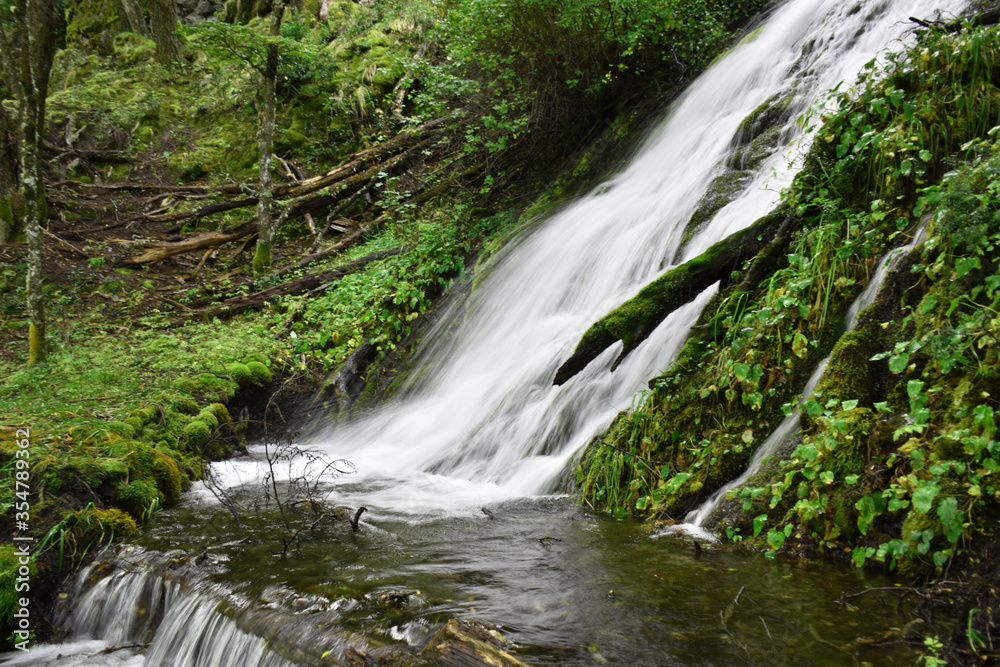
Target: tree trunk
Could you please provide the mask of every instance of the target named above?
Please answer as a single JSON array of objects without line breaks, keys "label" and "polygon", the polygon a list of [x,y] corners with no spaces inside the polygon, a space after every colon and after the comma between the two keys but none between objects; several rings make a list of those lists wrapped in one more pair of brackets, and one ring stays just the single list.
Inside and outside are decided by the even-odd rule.
[{"label": "tree trunk", "polygon": [[156,59],[163,65],[168,67],[180,58],[182,47],[179,39],[175,33],[178,23],[178,17],[174,0],[143,0],[145,8],[149,15],[153,38],[156,44]]},{"label": "tree trunk", "polygon": [[328,21],[329,11],[329,0],[320,0],[320,4],[318,16],[319,20],[322,24],[326,25]]},{"label": "tree trunk", "polygon": [[20,35],[19,66],[21,97],[23,108],[21,116],[21,152],[20,189],[24,204],[24,227],[28,239],[27,302],[29,314],[29,366],[44,361],[46,356],[44,303],[41,288],[41,272],[42,226],[47,216],[44,183],[41,172],[40,140],[44,125],[47,89],[55,48],[55,33],[61,14],[51,0],[18,0],[16,7],[18,31]]},{"label": "tree trunk", "polygon": [[19,156],[17,130],[14,120],[9,116],[4,106],[0,105],[0,245],[7,243],[17,234],[22,232],[23,207],[18,186],[18,170]]},{"label": "tree trunk", "polygon": [[[272,43],[267,46],[267,55],[262,87],[259,129],[259,147],[260,153],[259,176],[258,223],[258,240],[253,265],[255,275],[262,275],[269,270],[271,262],[271,253],[275,228],[272,216],[273,190],[271,172],[272,149],[275,119],[276,93],[276,83],[278,63],[278,49],[276,44]],[[276,38],[280,33],[280,27],[285,5],[284,0],[277,0],[273,5],[269,35]]]},{"label": "tree trunk", "polygon": [[142,9],[137,0],[119,0],[122,11],[131,32],[149,37],[149,32]]}]

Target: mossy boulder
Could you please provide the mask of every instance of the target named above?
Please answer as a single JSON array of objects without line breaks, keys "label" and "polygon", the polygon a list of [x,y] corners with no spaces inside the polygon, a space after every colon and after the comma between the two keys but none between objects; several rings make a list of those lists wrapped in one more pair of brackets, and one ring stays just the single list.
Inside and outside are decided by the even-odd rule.
[{"label": "mossy boulder", "polygon": [[94,543],[103,544],[117,538],[129,538],[138,535],[138,528],[134,519],[128,514],[116,508],[104,509],[90,508],[80,512],[77,516],[77,520],[72,530],[74,537],[78,544]]},{"label": "mossy boulder", "polygon": [[273,376],[269,368],[264,364],[258,361],[249,361],[246,366],[250,373],[254,384],[261,386],[268,384],[273,380]]},{"label": "mossy boulder", "polygon": [[213,433],[218,428],[219,422],[214,412],[210,407],[205,407],[196,417],[192,422],[199,421],[204,422]]},{"label": "mossy boulder", "polygon": [[118,503],[128,511],[133,517],[142,518],[145,513],[159,501],[160,495],[156,485],[153,481],[145,479],[139,479],[117,485],[117,493]]},{"label": "mossy boulder", "polygon": [[202,447],[211,438],[212,430],[206,421],[198,419],[194,419],[183,429],[183,442],[189,450],[196,450]]},{"label": "mossy boulder", "polygon": [[226,369],[231,379],[238,384],[241,389],[250,385],[253,381],[253,375],[247,365],[239,362],[233,362],[226,365]]},{"label": "mossy boulder", "polygon": [[153,476],[166,504],[171,505],[180,500],[182,489],[182,478],[177,462],[169,456],[152,448],[153,457],[151,468]]},{"label": "mossy boulder", "polygon": [[221,403],[212,403],[203,410],[203,412],[208,411],[212,413],[219,424],[231,423],[232,419],[226,406]]}]

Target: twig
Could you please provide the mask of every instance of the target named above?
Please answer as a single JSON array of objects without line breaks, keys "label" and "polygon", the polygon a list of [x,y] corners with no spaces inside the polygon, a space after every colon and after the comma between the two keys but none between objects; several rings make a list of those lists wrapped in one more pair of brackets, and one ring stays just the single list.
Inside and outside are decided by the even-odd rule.
[{"label": "twig", "polygon": [[88,260],[91,259],[89,255],[69,242],[62,239],[43,227],[42,228],[42,233],[46,235],[62,245],[68,248],[77,254]]}]

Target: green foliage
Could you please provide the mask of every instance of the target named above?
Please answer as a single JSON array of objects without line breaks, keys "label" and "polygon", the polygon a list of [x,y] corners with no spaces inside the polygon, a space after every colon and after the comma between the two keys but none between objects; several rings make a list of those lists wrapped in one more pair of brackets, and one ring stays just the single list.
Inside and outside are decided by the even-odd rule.
[{"label": "green foliage", "polygon": [[[510,216],[502,214],[483,219],[476,219],[463,204],[455,203],[447,209],[443,206],[435,212],[433,219],[421,218],[404,222],[395,228],[395,234],[384,235],[376,244],[370,244],[354,252],[362,256],[379,248],[399,242],[407,242],[410,247],[406,253],[371,264],[363,271],[346,276],[325,294],[312,295],[300,310],[301,315],[292,335],[295,352],[309,352],[328,369],[342,363],[349,353],[365,342],[372,342],[384,352],[392,351],[400,339],[410,334],[413,322],[431,306],[432,298],[441,293],[464,271],[466,254],[472,249],[471,242],[498,234],[514,223]],[[286,317],[281,312],[279,322]]]},{"label": "green foliage", "polygon": [[753,15],[764,3],[750,1],[730,3],[707,0],[668,0],[663,2],[576,0],[561,2],[553,0],[458,0],[450,5],[447,20],[437,24],[438,38],[448,51],[446,60],[424,65],[420,73],[422,88],[415,97],[425,113],[436,115],[474,100],[477,110],[466,123],[466,150],[499,153],[528,138],[527,149],[564,140],[580,114],[603,116],[616,99],[673,85],[682,74],[701,71],[726,45],[730,34],[726,26]]}]

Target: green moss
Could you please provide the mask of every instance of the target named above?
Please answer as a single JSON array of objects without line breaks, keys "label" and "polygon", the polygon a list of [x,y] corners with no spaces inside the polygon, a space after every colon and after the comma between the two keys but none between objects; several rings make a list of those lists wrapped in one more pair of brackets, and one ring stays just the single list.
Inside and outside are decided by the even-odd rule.
[{"label": "green moss", "polygon": [[687,223],[682,240],[681,245],[682,249],[699,230],[723,207],[732,201],[742,190],[753,176],[753,172],[748,170],[728,170],[712,180],[705,193],[699,201],[696,209]]},{"label": "green moss", "polygon": [[233,362],[226,365],[226,369],[231,379],[238,384],[240,388],[245,388],[253,382],[253,375],[250,369],[245,364],[238,362]]},{"label": "green moss", "polygon": [[129,538],[138,535],[138,528],[134,519],[123,511],[114,508],[106,509],[90,508],[79,513],[72,531],[77,544],[85,545],[89,543],[104,544],[116,539]]},{"label": "green moss", "polygon": [[211,430],[206,422],[196,419],[194,419],[186,426],[183,431],[184,444],[191,450],[197,450],[203,446],[211,437]]},{"label": "green moss", "polygon": [[219,422],[214,412],[210,407],[205,407],[194,420],[204,422],[209,427],[210,431],[214,431],[219,427]]},{"label": "green moss", "polygon": [[251,374],[253,383],[257,385],[265,385],[271,382],[273,378],[271,371],[266,365],[257,361],[248,361],[245,366]]},{"label": "green moss", "polygon": [[156,44],[152,39],[130,32],[121,32],[114,37],[113,44],[114,56],[121,64],[133,66],[143,62],[151,62],[155,57]]},{"label": "green moss", "polygon": [[206,411],[210,409],[217,420],[219,424],[231,423],[232,419],[226,405],[219,403],[211,403],[206,409]]},{"label": "green moss", "polygon": [[255,275],[262,275],[267,272],[271,264],[271,245],[258,241],[253,261],[253,269]]},{"label": "green moss", "polygon": [[[231,399],[239,388],[238,384],[217,376],[211,373],[203,373],[191,378],[180,378],[173,383],[175,387],[194,396],[202,396],[214,402],[222,402]],[[201,411],[196,403],[194,413]],[[251,376],[247,370],[247,381]]]},{"label": "green moss", "polygon": [[133,517],[141,518],[154,504],[159,502],[160,494],[155,483],[151,480],[141,479],[117,485],[118,501]]},{"label": "green moss", "polygon": [[154,456],[151,467],[151,471],[158,487],[167,505],[175,504],[180,499],[182,488],[181,475],[176,461],[169,456],[154,449],[152,452]]},{"label": "green moss", "polygon": [[834,348],[827,368],[817,389],[825,399],[848,400],[857,399],[863,406],[870,406],[880,396],[879,365],[872,362],[871,357],[881,349],[877,335],[868,327],[856,329],[841,336]]},{"label": "green moss", "polygon": [[134,438],[136,435],[136,431],[133,425],[125,422],[115,421],[104,423],[103,428],[110,434],[124,438]]},{"label": "green moss", "polygon": [[119,3],[114,0],[74,0],[66,11],[66,43],[84,51],[109,55],[114,52],[115,35],[126,27],[120,16]]},{"label": "green moss", "polygon": [[178,394],[174,394],[166,397],[165,402],[168,410],[174,410],[183,414],[192,415],[197,414],[200,410],[198,403],[189,397]]}]

